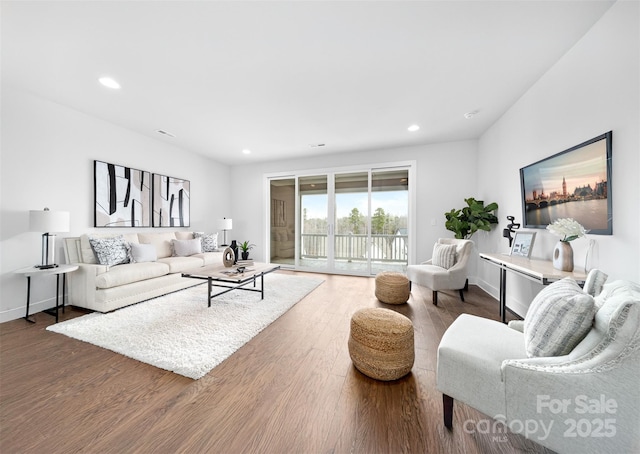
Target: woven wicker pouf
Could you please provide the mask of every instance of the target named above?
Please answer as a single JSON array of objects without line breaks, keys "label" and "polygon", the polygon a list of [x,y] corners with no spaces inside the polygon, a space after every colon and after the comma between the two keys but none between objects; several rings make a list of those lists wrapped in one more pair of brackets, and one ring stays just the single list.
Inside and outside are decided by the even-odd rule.
[{"label": "woven wicker pouf", "polygon": [[415,356],[414,347],[414,329],[410,319],[392,310],[381,308],[366,308],[358,311],[352,316],[348,346],[351,359],[355,367],[364,374],[377,380],[388,381],[399,379],[409,373],[414,363]]},{"label": "woven wicker pouf", "polygon": [[375,280],[375,295],[377,299],[386,304],[402,304],[408,301],[410,293],[409,279],[403,274],[395,272],[382,272],[377,274]]}]

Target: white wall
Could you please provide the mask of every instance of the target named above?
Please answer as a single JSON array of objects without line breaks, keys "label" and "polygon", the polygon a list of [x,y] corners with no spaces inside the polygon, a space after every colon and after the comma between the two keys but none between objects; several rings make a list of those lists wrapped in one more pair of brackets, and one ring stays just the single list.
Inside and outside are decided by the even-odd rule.
[{"label": "white wall", "polygon": [[[399,161],[417,161],[416,180],[417,217],[416,222],[417,236],[416,261],[421,261],[431,258],[433,245],[438,237],[452,237],[452,232],[447,231],[444,226],[446,211],[464,206],[464,199],[476,195],[476,180],[477,154],[475,141],[458,142],[361,152],[293,160],[238,166],[232,167],[232,187],[236,187],[231,196],[234,208],[233,221],[234,230],[231,232],[230,239],[249,240],[258,246],[251,254],[259,261],[265,258],[267,225],[264,203],[266,197],[264,185],[264,175],[271,173],[345,167]],[[431,225],[432,220],[436,220],[436,226]]]},{"label": "white wall", "polygon": [[[93,231],[130,232],[136,229],[93,229],[93,163],[95,159],[191,180],[191,227],[183,230],[215,231],[215,219],[230,215],[230,202],[227,197],[229,177],[228,167],[171,145],[130,131],[63,106],[3,85],[2,98],[1,198],[0,265],[0,322],[24,316],[26,301],[26,279],[12,272],[17,269],[39,263],[41,247],[40,233],[28,232],[28,211],[48,207],[53,210],[67,210],[71,216],[71,232],[57,236],[74,236]],[[32,303],[37,311],[55,304],[55,278],[43,278],[38,281],[34,278],[32,282]],[[63,258],[61,247],[62,242],[58,241],[58,257]]]},{"label": "white wall", "polygon": [[[500,205],[500,227],[480,241],[480,250],[491,252],[508,252],[508,242],[500,236],[507,223],[506,215],[515,215],[517,221],[522,219],[520,196],[519,168],[578,144],[608,131],[613,130],[613,180],[610,185],[613,196],[613,236],[589,235],[596,243],[594,266],[609,274],[609,279],[625,279],[640,281],[640,195],[638,180],[640,173],[640,135],[639,2],[617,2],[602,19],[497,122],[480,138],[479,145],[478,193],[480,197],[496,198]],[[509,304],[526,312],[527,303],[541,287],[510,276]],[[557,238],[543,230],[536,230],[537,236],[532,256],[550,259]],[[477,272],[483,287],[496,295],[498,286],[498,270],[489,264],[481,264]],[[580,239],[573,242],[576,266],[583,266],[589,240]]]}]

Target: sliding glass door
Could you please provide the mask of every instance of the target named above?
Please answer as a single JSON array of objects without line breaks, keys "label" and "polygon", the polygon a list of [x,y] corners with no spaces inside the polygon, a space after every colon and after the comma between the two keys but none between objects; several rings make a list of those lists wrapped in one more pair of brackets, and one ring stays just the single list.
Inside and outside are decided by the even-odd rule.
[{"label": "sliding glass door", "polygon": [[283,178],[273,178],[269,179],[270,197],[269,203],[271,248],[270,253],[271,262],[302,270],[361,275],[374,275],[381,271],[404,271],[409,261],[410,179],[410,166],[385,168],[339,171]]}]

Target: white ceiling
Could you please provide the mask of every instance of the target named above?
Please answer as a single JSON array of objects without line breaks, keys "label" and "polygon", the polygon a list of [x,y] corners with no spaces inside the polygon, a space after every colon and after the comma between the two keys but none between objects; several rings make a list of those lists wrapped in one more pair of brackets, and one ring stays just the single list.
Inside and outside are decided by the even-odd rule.
[{"label": "white ceiling", "polygon": [[[279,159],[477,138],[590,29],[614,2],[610,1],[476,1],[302,1],[233,2],[207,1],[93,1],[2,1],[2,79],[7,83],[148,136],[205,155],[229,165]],[[123,87],[116,92],[100,85],[97,80],[105,74],[115,78]],[[406,130],[414,122],[422,128],[413,134]],[[463,118],[466,111],[480,111],[470,120]],[[173,133],[175,139],[156,133],[159,129]],[[241,154],[242,149],[251,149],[251,155]]]}]

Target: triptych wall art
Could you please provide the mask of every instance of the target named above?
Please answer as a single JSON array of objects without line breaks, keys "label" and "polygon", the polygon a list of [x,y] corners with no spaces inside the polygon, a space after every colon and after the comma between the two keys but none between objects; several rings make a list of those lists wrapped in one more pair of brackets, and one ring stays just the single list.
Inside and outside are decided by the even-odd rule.
[{"label": "triptych wall art", "polygon": [[183,179],[162,175],[95,160],[94,165],[94,192],[95,204],[94,227],[190,227],[190,181]]}]

